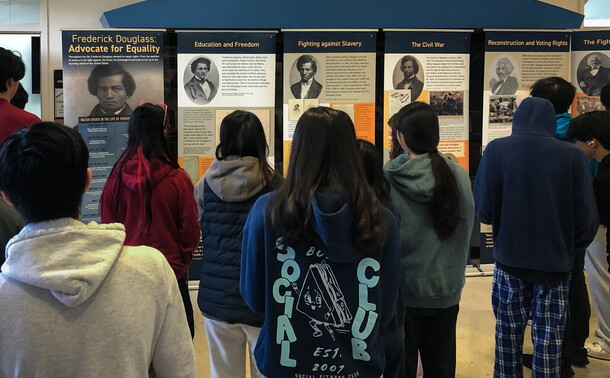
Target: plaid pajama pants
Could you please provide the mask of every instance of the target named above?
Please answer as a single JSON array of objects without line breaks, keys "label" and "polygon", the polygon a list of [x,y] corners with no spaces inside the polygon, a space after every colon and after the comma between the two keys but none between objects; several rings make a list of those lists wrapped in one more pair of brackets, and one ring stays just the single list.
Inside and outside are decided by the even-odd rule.
[{"label": "plaid pajama pants", "polygon": [[531,313],[532,321],[532,328],[531,333],[534,349],[532,367],[532,378],[541,377],[560,377],[561,356],[562,342],[568,307],[568,292],[570,276],[556,285],[550,286],[528,283],[507,273],[496,265],[494,271],[492,298],[492,305],[496,321],[494,378],[523,378],[522,355],[524,334],[527,321]]}]

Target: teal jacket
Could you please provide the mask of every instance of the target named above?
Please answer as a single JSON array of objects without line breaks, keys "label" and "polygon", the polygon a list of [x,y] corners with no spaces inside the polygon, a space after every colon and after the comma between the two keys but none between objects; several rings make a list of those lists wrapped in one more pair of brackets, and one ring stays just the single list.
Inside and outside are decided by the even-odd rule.
[{"label": "teal jacket", "polygon": [[445,308],[458,304],[465,279],[465,268],[469,252],[471,234],[474,221],[474,203],[469,176],[462,167],[445,158],[456,179],[460,194],[460,219],[457,227],[452,236],[443,241],[439,241],[433,226],[433,220],[427,205],[432,197],[435,181],[431,166],[431,158],[428,153],[412,158],[402,155],[386,163],[384,171],[391,185],[391,198],[400,215],[401,261],[403,275],[402,280],[402,287],[406,306],[418,308]]},{"label": "teal jacket", "polygon": [[[574,141],[567,141],[566,136],[567,130],[572,119],[572,115],[569,113],[562,114],[556,114],[556,137],[561,140],[570,142],[574,143]],[[598,169],[598,162],[593,159],[588,160],[588,164],[591,174],[593,178],[597,175]]]}]

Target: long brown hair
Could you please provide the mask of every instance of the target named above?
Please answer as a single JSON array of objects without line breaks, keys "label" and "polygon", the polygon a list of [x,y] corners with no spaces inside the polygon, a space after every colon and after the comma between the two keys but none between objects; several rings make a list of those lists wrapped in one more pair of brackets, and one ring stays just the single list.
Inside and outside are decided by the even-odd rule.
[{"label": "long brown hair", "polygon": [[283,237],[288,244],[298,244],[314,239],[315,233],[312,225],[313,219],[312,200],[317,192],[331,192],[339,194],[348,205],[351,212],[351,233],[354,244],[358,249],[366,253],[372,253],[378,250],[386,235],[386,221],[380,203],[366,180],[361,160],[356,149],[354,125],[348,115],[341,111],[324,107],[318,107],[307,110],[298,121],[294,135],[287,177],[274,199],[270,210],[272,223],[279,235]]},{"label": "long brown hair", "polygon": [[[144,206],[145,212],[143,222],[147,230],[150,226],[152,219],[152,208],[151,204],[152,192],[152,185],[150,181],[150,167],[149,163],[151,159],[157,159],[163,163],[177,169],[179,165],[176,160],[170,153],[164,135],[165,110],[159,106],[149,103],[144,103],[136,108],[131,116],[128,127],[128,141],[126,149],[112,169],[110,176],[116,175],[115,187],[111,189],[114,193],[115,200],[111,207],[113,219],[122,223],[126,220],[120,218],[119,203],[120,194],[123,184],[121,175],[126,164],[132,157],[138,155],[143,166],[142,173],[145,177],[144,184]],[[130,216],[142,216],[133,214]]]}]

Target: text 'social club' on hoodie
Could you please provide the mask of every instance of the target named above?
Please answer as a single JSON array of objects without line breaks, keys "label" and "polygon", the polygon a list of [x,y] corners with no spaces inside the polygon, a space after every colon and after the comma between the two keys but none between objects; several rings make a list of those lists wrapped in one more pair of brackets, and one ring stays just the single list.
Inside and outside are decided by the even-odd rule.
[{"label": "text 'social club' on hoodie", "polygon": [[243,235],[240,289],[245,301],[254,312],[265,313],[265,320],[254,353],[258,367],[262,374],[270,378],[303,377],[347,377],[378,378],[383,374],[384,356],[379,333],[380,325],[388,323],[395,315],[400,276],[400,253],[398,229],[395,218],[388,210],[384,209],[387,226],[386,238],[377,252],[367,255],[358,250],[352,241],[352,223],[349,206],[336,193],[317,193],[312,203],[312,225],[316,234],[314,241],[297,245],[285,245],[274,231],[268,212],[268,206],[274,194],[270,193],[259,198],[250,212]]},{"label": "text 'social club' on hoodie", "polygon": [[0,377],[124,377],[143,378],[151,376],[173,378],[194,378],[196,374],[196,361],[180,293],[173,272],[162,254],[150,247],[123,247],[125,233],[122,224],[99,225],[93,222],[87,225],[69,217],[38,223],[30,223],[7,244],[7,258],[0,275]]},{"label": "text 'social club' on hoodie", "polygon": [[[126,234],[125,245],[146,245],[156,248],[165,255],[177,278],[182,278],[185,274],[188,266],[192,260],[192,253],[199,244],[200,234],[197,216],[197,209],[193,193],[193,185],[187,174],[181,168],[175,168],[157,159],[145,160],[139,153],[126,162],[120,177],[122,183],[119,198],[115,198],[115,186],[119,176],[116,170],[107,180],[100,201],[100,214],[103,223],[119,222],[125,224]],[[145,220],[145,178],[148,175],[152,190],[151,202],[152,216],[150,227],[147,227]],[[118,214],[113,214],[113,204],[118,201]]]}]

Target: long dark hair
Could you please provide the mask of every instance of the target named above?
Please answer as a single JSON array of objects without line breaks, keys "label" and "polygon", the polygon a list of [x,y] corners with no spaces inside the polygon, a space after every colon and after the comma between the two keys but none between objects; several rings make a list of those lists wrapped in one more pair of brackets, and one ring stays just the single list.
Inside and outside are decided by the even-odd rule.
[{"label": "long dark hair", "polygon": [[268,152],[268,146],[262,124],[257,116],[250,112],[242,110],[236,110],[229,114],[222,120],[220,128],[220,142],[216,149],[215,155],[218,160],[223,160],[230,156],[240,156],[238,157],[251,156],[257,158],[260,163],[266,185],[271,184],[275,172],[268,162],[267,158]]},{"label": "long dark hair", "polygon": [[391,160],[405,153],[398,140],[396,121],[397,123],[397,114],[393,114],[388,121],[388,125],[391,129],[390,133],[392,139],[390,147],[389,158]]},{"label": "long dark hair", "polygon": [[284,237],[287,244],[299,244],[312,240],[315,235],[312,225],[313,218],[312,201],[317,192],[331,192],[339,194],[348,205],[351,212],[352,220],[351,235],[356,247],[366,253],[375,253],[385,237],[386,223],[379,201],[366,181],[362,165],[355,147],[355,131],[352,121],[346,113],[326,107],[318,107],[307,110],[299,119],[294,135],[287,176],[271,205],[270,212],[273,225],[278,234]]},{"label": "long dark hair", "polygon": [[459,206],[460,198],[456,179],[451,169],[444,158],[440,155],[437,149],[439,141],[439,125],[437,113],[430,105],[420,102],[414,102],[402,108],[397,114],[397,120],[396,124],[398,133],[402,135],[407,148],[415,154],[430,154],[432,171],[435,179],[435,185],[432,199],[429,203],[429,207],[433,221],[434,228],[439,239],[443,241],[452,235],[459,221]]},{"label": "long dark hair", "polygon": [[356,139],[356,147],[362,161],[366,179],[373,190],[376,196],[379,200],[386,208],[391,209],[390,189],[390,185],[383,172],[383,167],[382,156],[378,149],[371,143],[362,139]]},{"label": "long dark hair", "polygon": [[165,113],[164,109],[159,106],[148,103],[145,103],[137,107],[131,116],[128,127],[128,142],[125,150],[111,171],[110,176],[117,175],[115,186],[112,190],[115,194],[115,200],[112,206],[113,218],[121,222],[125,219],[119,219],[119,201],[122,184],[121,174],[126,164],[133,156],[140,155],[140,160],[143,165],[142,174],[145,175],[144,186],[145,194],[144,198],[145,216],[145,223],[147,230],[150,226],[152,218],[151,198],[152,194],[152,186],[150,180],[150,168],[149,163],[151,159],[156,159],[175,168],[179,168],[179,165],[174,157],[170,153],[164,135],[164,125]]}]

